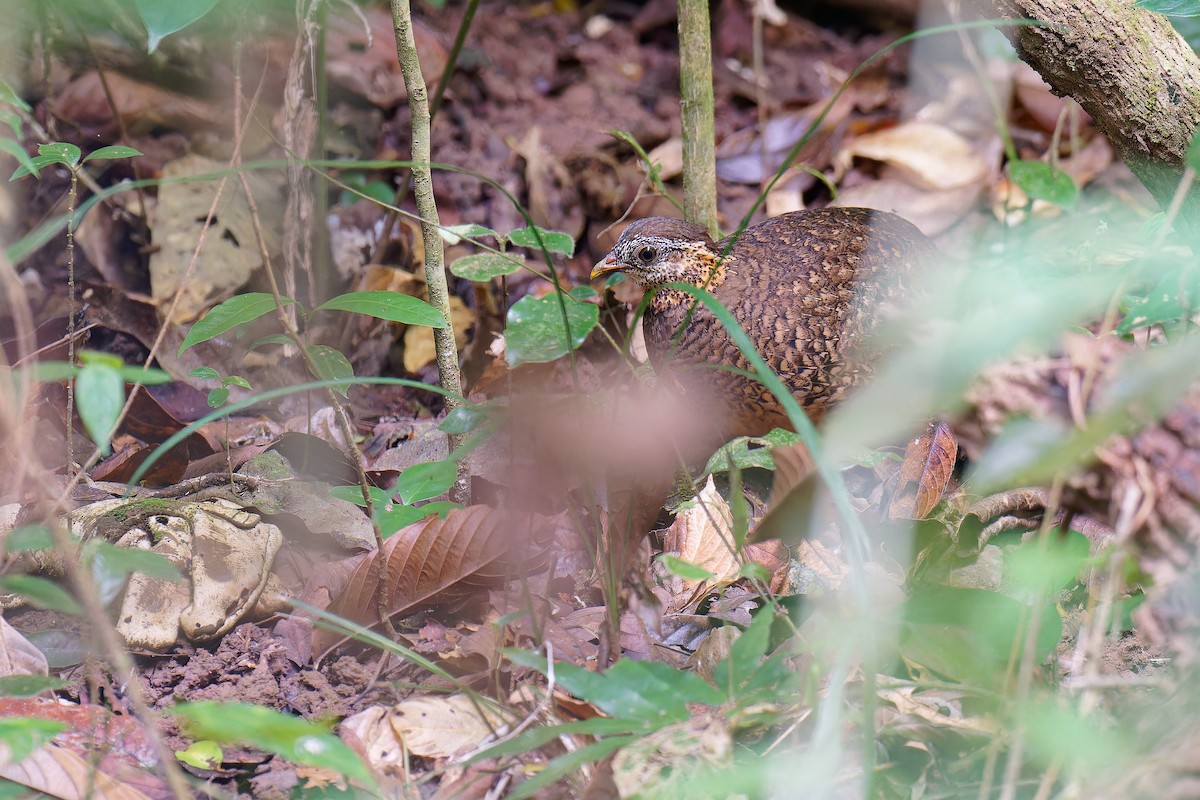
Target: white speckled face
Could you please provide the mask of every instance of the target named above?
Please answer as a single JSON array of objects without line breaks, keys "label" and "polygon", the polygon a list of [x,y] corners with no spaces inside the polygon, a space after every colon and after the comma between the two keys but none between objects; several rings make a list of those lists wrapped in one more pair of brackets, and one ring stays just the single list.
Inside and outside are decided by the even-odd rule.
[{"label": "white speckled face", "polygon": [[688,264],[693,264],[697,252],[706,250],[704,243],[684,241],[656,236],[635,236],[628,239],[622,238],[602,264],[605,272],[622,271],[644,285],[653,286],[688,279]]}]

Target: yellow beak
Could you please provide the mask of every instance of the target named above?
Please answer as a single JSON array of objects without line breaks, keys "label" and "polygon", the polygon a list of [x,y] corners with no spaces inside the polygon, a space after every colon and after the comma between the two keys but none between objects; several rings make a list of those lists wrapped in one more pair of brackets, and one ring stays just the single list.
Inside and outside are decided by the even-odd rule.
[{"label": "yellow beak", "polygon": [[604,275],[621,270],[622,266],[611,253],[594,266],[591,272],[590,279],[594,280]]}]

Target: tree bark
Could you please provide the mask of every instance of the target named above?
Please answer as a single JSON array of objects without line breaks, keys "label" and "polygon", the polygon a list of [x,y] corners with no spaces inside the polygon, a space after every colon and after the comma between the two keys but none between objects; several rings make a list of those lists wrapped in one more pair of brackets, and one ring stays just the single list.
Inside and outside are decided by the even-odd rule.
[{"label": "tree bark", "polygon": [[[1170,203],[1184,170],[1184,157],[1193,134],[1200,125],[1200,60],[1164,16],[1133,7],[1131,0],[994,0],[998,12],[1010,19],[1034,19],[1049,25],[1004,28],[1019,56],[1041,74],[1057,94],[1072,97],[1087,111],[1133,172],[1164,208]],[[1182,219],[1200,220],[1200,189],[1193,188],[1184,201]]]}]

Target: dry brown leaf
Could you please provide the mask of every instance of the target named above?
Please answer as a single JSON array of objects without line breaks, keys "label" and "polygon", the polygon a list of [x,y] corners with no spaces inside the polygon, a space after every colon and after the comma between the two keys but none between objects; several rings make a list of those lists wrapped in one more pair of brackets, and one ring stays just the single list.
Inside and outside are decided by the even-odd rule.
[{"label": "dry brown leaf", "polygon": [[866,158],[885,163],[901,171],[910,182],[924,189],[945,190],[982,184],[988,172],[988,164],[971,146],[966,140],[948,128],[930,122],[912,121],[903,123],[895,127],[868,133],[853,140],[845,151],[845,156]]},{"label": "dry brown leaf", "polygon": [[818,541],[812,540],[803,540],[797,547],[795,557],[797,563],[812,570],[821,580],[822,586],[831,590],[837,590],[850,572],[848,565],[839,557]]},{"label": "dry brown leaf", "polygon": [[390,778],[405,780],[408,776],[404,747],[395,728],[390,723],[390,711],[382,706],[372,706],[344,720],[338,728],[339,736],[362,757],[374,771]]},{"label": "dry brown leaf", "polygon": [[[539,515],[515,513],[481,505],[449,511],[445,519],[432,517],[409,526],[392,535],[385,543],[383,552],[391,593],[391,614],[400,613],[468,580],[472,586],[492,582],[535,562],[543,549],[542,543],[554,524],[555,520]],[[354,570],[345,588],[333,601],[330,611],[348,620],[368,625],[377,623],[376,596],[378,582],[377,551],[363,558]],[[335,642],[330,634],[318,631],[314,649],[319,652]]]},{"label": "dry brown leaf", "polygon": [[[422,325],[411,325],[405,330],[404,341],[403,363],[406,371],[414,374],[423,367],[432,362],[436,355],[433,329]],[[461,351],[467,340],[466,331],[475,323],[475,314],[457,296],[451,296],[449,300],[451,315],[451,323],[455,336],[456,347]]]},{"label": "dry brown leaf", "polygon": [[410,698],[392,707],[389,721],[396,734],[411,753],[424,757],[447,758],[477,746],[503,725],[503,719],[465,695],[430,695]]},{"label": "dry brown leaf", "polygon": [[81,800],[88,797],[100,797],[109,800],[150,800],[150,796],[123,782],[114,779],[96,770],[92,760],[70,748],[51,742],[17,763],[10,763],[8,747],[0,744],[0,777],[62,800]]},{"label": "dry brown leaf", "polygon": [[931,424],[927,432],[917,439],[909,443],[898,474],[898,485],[889,506],[889,516],[893,519],[923,519],[933,510],[944,495],[952,474],[958,450],[957,441],[949,426],[943,420]]},{"label": "dry brown leaf", "polygon": [[[681,560],[709,571],[715,575],[718,583],[729,581],[736,576],[739,566],[733,552],[732,515],[728,504],[716,489],[712,475],[691,506],[679,514],[666,533],[664,549],[677,555]],[[683,585],[687,590],[707,581],[683,578]]]}]

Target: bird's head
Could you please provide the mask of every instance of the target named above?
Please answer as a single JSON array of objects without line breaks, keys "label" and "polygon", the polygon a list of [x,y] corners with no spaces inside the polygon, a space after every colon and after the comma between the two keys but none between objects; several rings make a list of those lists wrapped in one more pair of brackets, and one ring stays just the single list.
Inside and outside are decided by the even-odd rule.
[{"label": "bird's head", "polygon": [[656,217],[636,221],[627,227],[607,256],[593,267],[591,279],[615,272],[623,272],[644,287],[654,287],[673,282],[688,283],[699,287],[715,285],[721,276],[714,272],[714,267],[720,272],[720,253],[706,231],[699,226],[670,218]]}]

